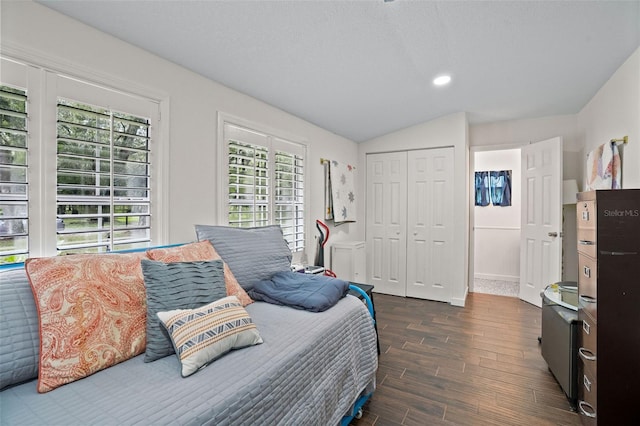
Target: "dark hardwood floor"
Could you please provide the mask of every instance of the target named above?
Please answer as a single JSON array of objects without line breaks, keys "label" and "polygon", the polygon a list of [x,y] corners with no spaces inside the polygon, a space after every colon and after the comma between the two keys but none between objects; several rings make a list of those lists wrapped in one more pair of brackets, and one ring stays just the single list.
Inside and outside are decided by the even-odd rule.
[{"label": "dark hardwood floor", "polygon": [[377,377],[377,390],[365,407],[362,419],[353,421],[351,425],[528,425],[580,425],[579,415],[571,411],[570,406],[558,383],[554,379],[541,355],[538,340],[541,330],[541,309],[514,298],[474,293],[469,293],[465,308],[455,307],[444,303],[374,294],[381,352]]}]

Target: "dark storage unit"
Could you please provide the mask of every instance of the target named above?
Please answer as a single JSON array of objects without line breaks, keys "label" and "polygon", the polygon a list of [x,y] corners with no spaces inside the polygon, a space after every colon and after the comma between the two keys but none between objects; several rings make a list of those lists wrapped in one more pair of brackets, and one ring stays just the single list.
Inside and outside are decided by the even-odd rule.
[{"label": "dark storage unit", "polygon": [[542,328],[541,349],[542,355],[552,373],[562,388],[573,407],[575,407],[578,393],[577,389],[578,333],[579,329],[578,312],[570,308],[560,305],[557,301],[550,298],[547,289],[542,295]]},{"label": "dark storage unit", "polygon": [[578,388],[578,410],[585,425],[640,425],[640,410],[637,405],[640,400],[640,278],[640,189],[624,190],[599,190],[578,194],[577,213],[579,268],[579,315],[582,325],[579,335]]}]

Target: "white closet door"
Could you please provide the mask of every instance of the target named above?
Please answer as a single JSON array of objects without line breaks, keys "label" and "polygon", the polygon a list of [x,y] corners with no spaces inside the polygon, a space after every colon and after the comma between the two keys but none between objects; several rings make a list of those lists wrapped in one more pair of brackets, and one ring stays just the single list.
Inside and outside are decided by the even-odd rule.
[{"label": "white closet door", "polygon": [[440,148],[408,152],[408,237],[407,260],[407,296],[440,301],[450,302],[451,294],[453,231],[453,148]]},{"label": "white closet door", "polygon": [[367,193],[366,204],[367,256],[368,282],[375,287],[374,291],[393,295],[406,296],[406,239],[407,173],[406,169],[407,159],[407,152],[396,153],[371,154],[367,155]]}]

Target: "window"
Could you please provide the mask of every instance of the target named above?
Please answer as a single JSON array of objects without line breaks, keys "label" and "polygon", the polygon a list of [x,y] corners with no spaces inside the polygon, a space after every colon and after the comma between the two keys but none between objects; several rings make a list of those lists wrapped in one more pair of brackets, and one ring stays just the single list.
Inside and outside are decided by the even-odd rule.
[{"label": "window", "polygon": [[71,253],[93,253],[146,247],[160,243],[167,234],[166,223],[167,208],[158,201],[166,192],[162,171],[164,147],[158,144],[160,101],[71,77],[41,67],[5,57],[0,57],[1,74],[0,97],[0,270],[29,258]]},{"label": "window", "polygon": [[0,150],[0,264],[23,262],[28,256],[28,222],[27,151],[28,132],[27,97],[26,91],[6,86],[0,86],[0,135],[1,139]]},{"label": "window", "polygon": [[149,119],[139,117],[59,98],[57,108],[57,253],[88,252],[98,252],[145,247],[150,240],[150,156]]},{"label": "window", "polygon": [[292,252],[301,251],[304,247],[304,145],[286,140],[263,132],[252,130],[228,123],[224,123],[224,137],[227,149],[228,166],[227,197],[228,202],[227,221],[230,226],[244,227],[263,226],[276,223],[281,226],[284,236]]}]

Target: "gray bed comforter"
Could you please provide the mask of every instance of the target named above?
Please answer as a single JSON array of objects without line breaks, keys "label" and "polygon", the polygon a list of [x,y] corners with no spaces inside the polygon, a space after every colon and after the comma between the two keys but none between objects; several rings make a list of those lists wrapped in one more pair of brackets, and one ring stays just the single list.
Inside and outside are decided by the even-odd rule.
[{"label": "gray bed comforter", "polygon": [[285,271],[274,274],[270,279],[258,281],[248,293],[252,299],[279,305],[284,305],[313,312],[322,312],[333,306],[349,292],[349,283],[343,280],[320,275],[306,274],[295,272]]},{"label": "gray bed comforter", "polygon": [[360,395],[374,391],[377,365],[376,334],[370,317],[364,305],[356,297],[348,296],[323,313],[315,313],[259,302],[251,304],[247,308],[264,340],[263,344],[231,352],[188,378],[181,378],[179,361],[173,355],[151,363],[144,363],[142,355],[45,394],[37,394],[34,381],[0,391],[0,425],[81,425],[96,424],[103,425],[147,424],[270,425],[281,424],[336,425]]}]

